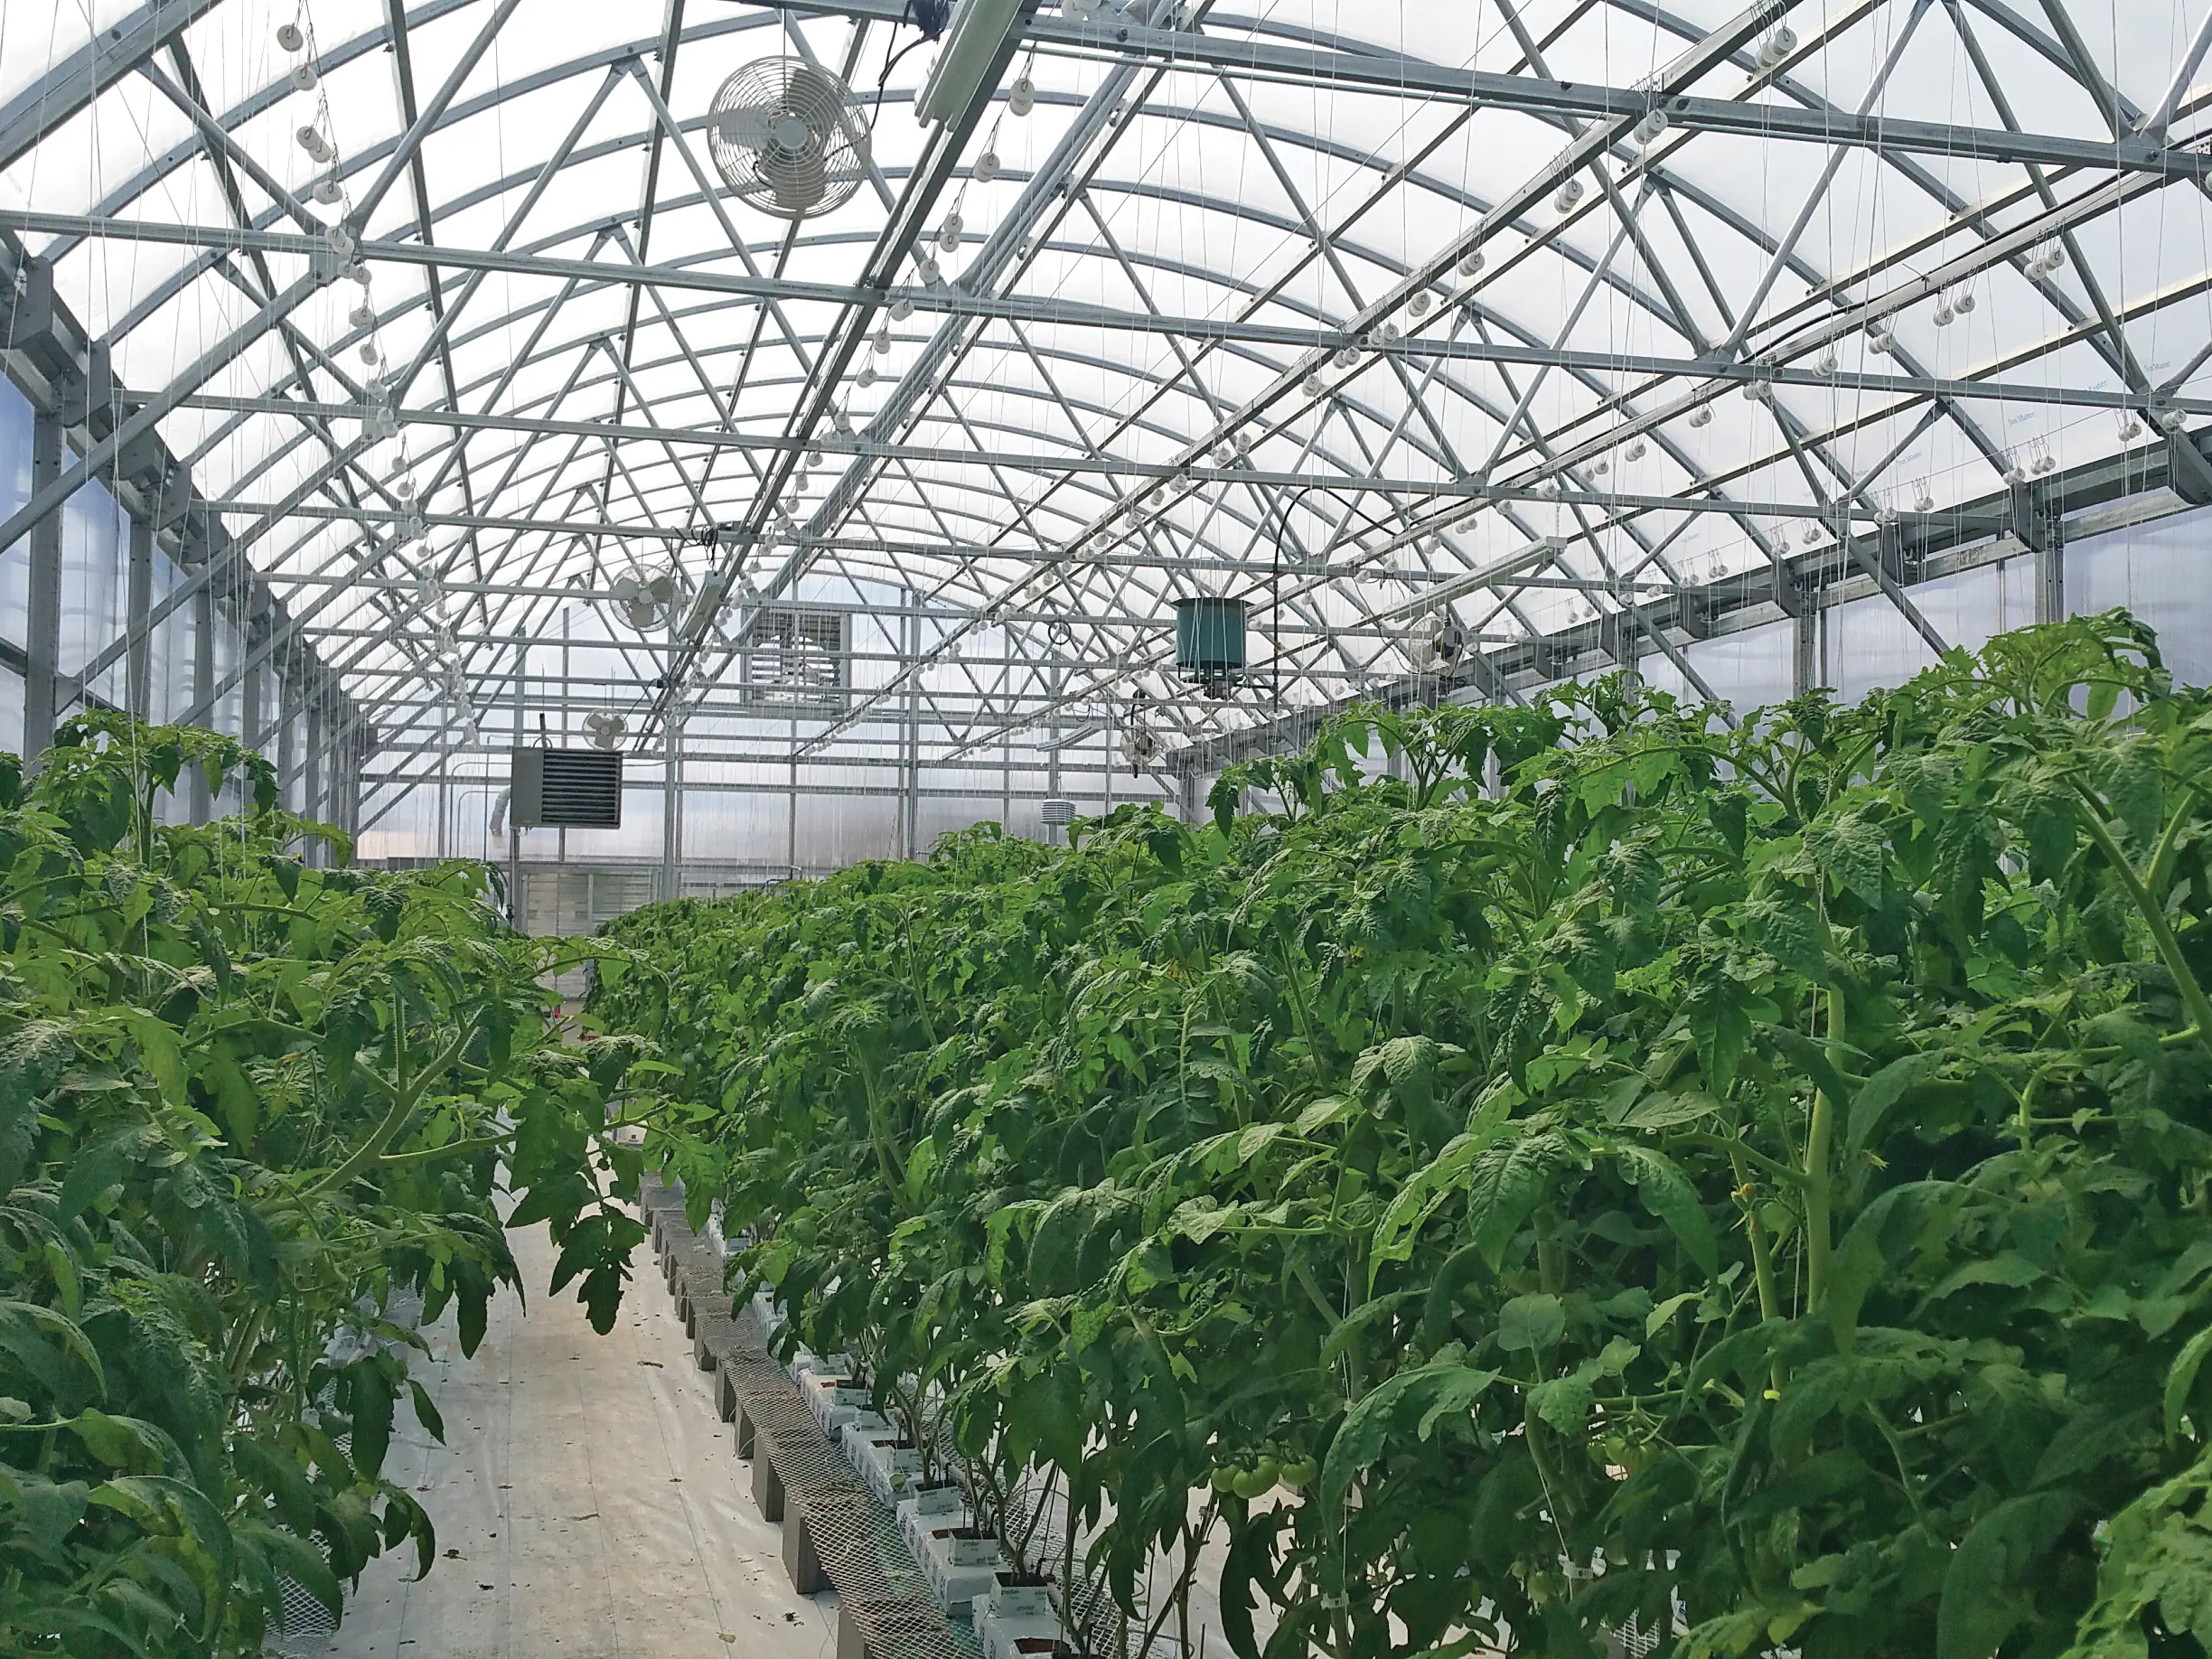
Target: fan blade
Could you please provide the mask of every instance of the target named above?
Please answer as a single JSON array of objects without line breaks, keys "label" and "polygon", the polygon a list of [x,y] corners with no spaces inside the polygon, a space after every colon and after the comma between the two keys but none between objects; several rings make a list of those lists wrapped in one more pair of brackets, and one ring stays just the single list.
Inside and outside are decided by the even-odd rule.
[{"label": "fan blade", "polygon": [[761,168],[762,176],[773,191],[776,205],[788,212],[802,213],[821,201],[827,192],[827,173],[820,155],[803,155],[788,159],[779,156],[764,160]]},{"label": "fan blade", "polygon": [[792,74],[783,93],[784,108],[802,117],[817,133],[836,127],[850,96],[842,81],[830,74],[802,63]]},{"label": "fan blade", "polygon": [[716,134],[725,144],[754,153],[764,152],[772,145],[777,114],[768,107],[758,104],[749,104],[725,112],[717,117]]}]

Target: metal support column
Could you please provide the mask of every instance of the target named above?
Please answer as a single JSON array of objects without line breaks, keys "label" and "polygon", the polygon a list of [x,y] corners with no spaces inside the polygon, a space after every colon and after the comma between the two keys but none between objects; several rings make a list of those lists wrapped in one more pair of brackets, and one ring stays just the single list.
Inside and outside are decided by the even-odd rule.
[{"label": "metal support column", "polygon": [[349,726],[340,743],[333,750],[332,781],[335,820],[351,837],[358,829],[360,740],[358,729]]},{"label": "metal support column", "polygon": [[325,760],[327,769],[325,789],[327,802],[323,816],[335,828],[342,831],[347,829],[346,779],[349,742],[347,736],[342,731],[331,736]]},{"label": "metal support column", "polygon": [[1802,696],[1814,689],[1818,680],[1818,632],[1820,624],[1820,610],[1813,592],[1800,590],[1798,607],[1791,619],[1793,632],[1792,696]]},{"label": "metal support column", "polygon": [[[685,722],[679,706],[671,702],[663,727],[664,766],[663,841],[661,897],[670,901],[680,896],[680,865],[682,854],[681,797],[681,735]],[[673,626],[670,630],[671,651],[677,637]]]},{"label": "metal support column", "polygon": [[[572,661],[571,653],[571,616],[575,607],[572,604],[564,604],[561,613],[562,623],[560,736],[558,746],[567,747],[570,742],[571,720]],[[557,863],[565,867],[567,849],[567,828],[558,830]],[[559,922],[557,916],[554,931],[559,932],[564,924]],[[556,892],[560,892],[559,878],[556,877]],[[586,876],[587,899],[589,879]]]},{"label": "metal support column", "polygon": [[[1050,745],[1047,760],[1046,795],[1055,799],[1061,796],[1062,724],[1056,712],[1061,707],[1066,675],[1064,660],[1055,647],[1054,652],[1054,664],[1048,681],[1054,715],[1048,726]],[[1061,845],[1065,838],[1064,830],[1048,824],[1044,830],[1047,844]]]},{"label": "metal support column", "polygon": [[302,795],[301,814],[311,820],[319,820],[323,817],[320,783],[322,768],[323,721],[319,692],[310,689],[306,696],[304,736],[306,753],[301,784]]},{"label": "metal support column", "polygon": [[2065,576],[2065,539],[2063,520],[2054,512],[2044,520],[2042,538],[2034,545],[2035,619],[2038,623],[2054,623],[2064,621],[2068,614]]},{"label": "metal support column", "polygon": [[[511,773],[506,807],[508,846],[507,891],[510,925],[519,932],[525,931],[525,914],[520,885],[520,827],[517,821]],[[513,687],[513,729],[512,748],[520,749],[525,744],[525,680],[527,676],[529,647],[525,636],[519,632],[515,637],[516,660]]]},{"label": "metal support column", "polygon": [[[215,608],[213,592],[203,586],[194,597],[192,608],[193,640],[192,691],[194,706],[206,706],[212,695],[215,677],[214,660]],[[190,768],[189,792],[191,823],[206,824],[212,815],[212,804],[204,773],[200,767]],[[211,730],[215,723],[215,711],[210,708],[204,718]]]},{"label": "metal support column", "polygon": [[[263,724],[263,693],[265,669],[257,664],[246,671],[241,681],[241,706],[239,734],[242,742],[249,748],[256,747]],[[253,633],[249,631],[244,642],[248,651],[254,642]]]},{"label": "metal support column", "polygon": [[[910,677],[907,698],[907,721],[904,737],[904,856],[911,860],[919,857],[919,739],[920,690],[918,671]],[[901,608],[902,665],[912,669],[921,658],[922,620],[919,612],[921,595],[911,589],[902,591]]]},{"label": "metal support column", "polygon": [[288,669],[288,659],[272,659],[278,662],[276,689],[276,765],[280,786],[280,804],[287,810],[294,810],[297,798],[293,778],[295,757],[295,726],[297,711],[294,679]]},{"label": "metal support column", "polygon": [[[57,708],[61,614],[62,514],[57,510],[47,513],[32,526],[29,540],[28,613],[25,624],[24,759],[36,759],[51,744]],[[33,416],[32,492],[34,496],[61,476],[64,435],[59,417],[40,411]]]},{"label": "metal support column", "polygon": [[149,520],[131,517],[127,530],[126,703],[129,711],[141,719],[152,719],[150,614],[152,600],[155,530]]}]

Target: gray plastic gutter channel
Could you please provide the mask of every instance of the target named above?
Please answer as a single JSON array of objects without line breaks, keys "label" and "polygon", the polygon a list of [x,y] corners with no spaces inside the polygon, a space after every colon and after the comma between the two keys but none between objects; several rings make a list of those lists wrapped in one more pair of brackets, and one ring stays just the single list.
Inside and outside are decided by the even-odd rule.
[{"label": "gray plastic gutter channel", "polygon": [[682,1190],[645,1175],[639,1197],[666,1285],[684,1322],[699,1371],[718,1373],[716,1393],[720,1418],[736,1424],[736,1454],[752,1464],[752,1493],[764,1520],[783,1524],[783,1561],[795,1590],[807,1596],[833,1588],[839,1597],[837,1659],[979,1659],[980,1649],[971,1632],[951,1625],[935,1603],[893,1516],[865,1486],[814,1420],[796,1385],[767,1351],[766,1337],[749,1305],[735,1317],[720,1249],[687,1225]]}]

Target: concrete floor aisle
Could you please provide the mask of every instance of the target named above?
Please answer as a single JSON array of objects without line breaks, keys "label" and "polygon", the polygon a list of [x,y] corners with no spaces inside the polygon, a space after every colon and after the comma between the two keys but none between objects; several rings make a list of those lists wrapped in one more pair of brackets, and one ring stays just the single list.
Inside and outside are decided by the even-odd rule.
[{"label": "concrete floor aisle", "polygon": [[440,1559],[425,1581],[412,1584],[413,1550],[372,1562],[328,1653],[342,1659],[698,1659],[736,1654],[764,1659],[828,1659],[835,1651],[836,1598],[795,1596],[781,1566],[780,1530],[761,1521],[724,1425],[645,1248],[614,1331],[598,1337],[570,1295],[544,1297],[554,1253],[541,1226],[509,1235],[531,1300],[527,1318],[511,1295],[494,1301],[486,1336],[473,1359],[462,1359],[451,1316],[426,1334],[435,1359],[415,1363],[444,1420],[445,1446],[432,1441],[403,1405],[387,1473],[414,1491],[437,1525]]}]

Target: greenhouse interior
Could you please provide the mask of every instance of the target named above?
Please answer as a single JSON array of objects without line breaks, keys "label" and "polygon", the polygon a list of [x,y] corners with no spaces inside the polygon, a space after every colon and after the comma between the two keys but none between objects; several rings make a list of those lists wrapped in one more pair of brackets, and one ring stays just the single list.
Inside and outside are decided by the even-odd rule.
[{"label": "greenhouse interior", "polygon": [[2212,1597],[2212,0],[0,0],[0,1653],[73,1659],[539,1658],[1069,1659],[2206,1659]]}]

